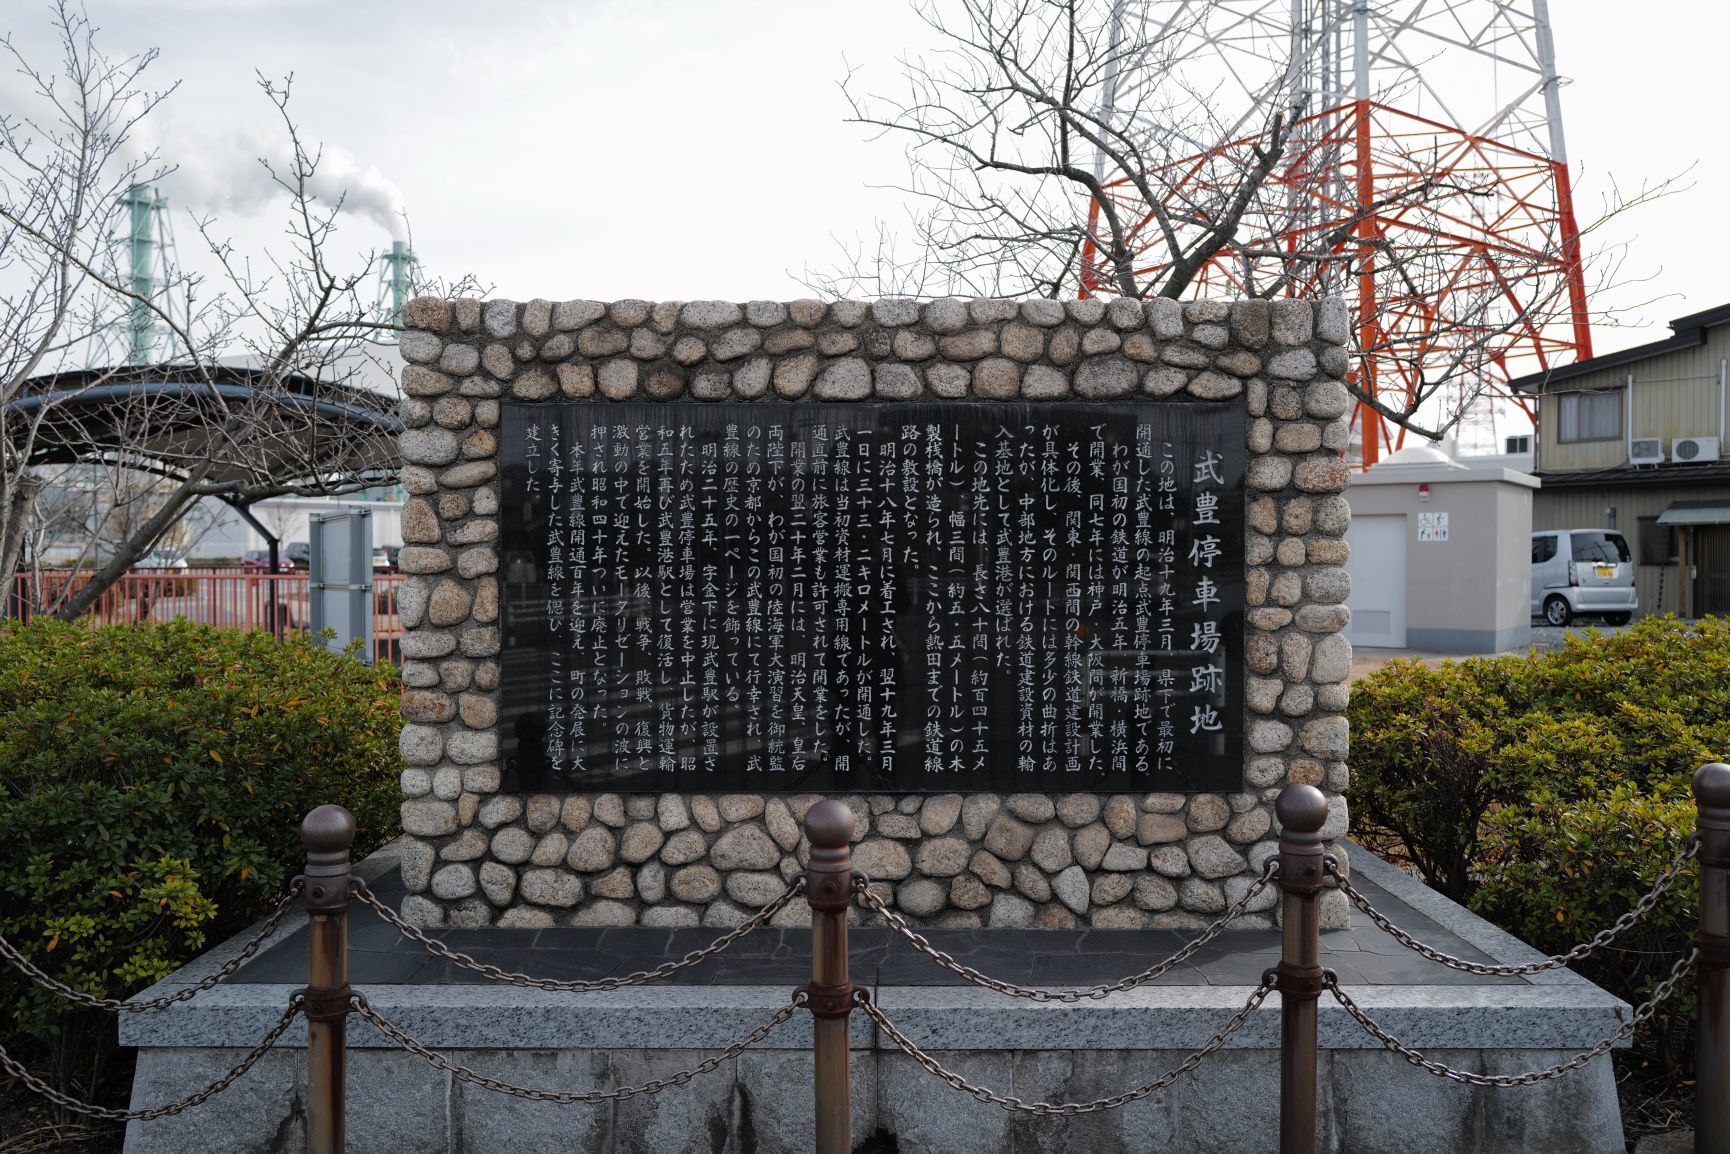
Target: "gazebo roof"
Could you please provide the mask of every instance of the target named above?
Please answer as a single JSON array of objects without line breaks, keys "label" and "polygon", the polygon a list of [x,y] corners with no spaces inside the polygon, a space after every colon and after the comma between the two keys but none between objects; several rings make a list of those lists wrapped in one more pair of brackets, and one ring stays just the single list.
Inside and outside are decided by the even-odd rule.
[{"label": "gazebo roof", "polygon": [[42,375],[22,382],[4,407],[7,431],[32,465],[69,464],[118,465],[181,479],[207,459],[215,459],[204,479],[239,493],[273,484],[316,488],[330,476],[388,478],[397,468],[395,437],[402,428],[391,396],[300,374],[271,373],[254,367],[162,364],[88,369]]}]

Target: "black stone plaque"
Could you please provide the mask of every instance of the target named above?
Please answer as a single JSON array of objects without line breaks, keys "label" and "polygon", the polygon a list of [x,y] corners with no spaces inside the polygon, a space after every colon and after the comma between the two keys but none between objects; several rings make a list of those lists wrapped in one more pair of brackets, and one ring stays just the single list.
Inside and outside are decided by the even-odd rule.
[{"label": "black stone plaque", "polygon": [[1114,404],[505,404],[502,421],[502,787],[522,791],[1185,791],[1241,789],[1244,500],[1244,415],[1237,404],[1159,402]]}]

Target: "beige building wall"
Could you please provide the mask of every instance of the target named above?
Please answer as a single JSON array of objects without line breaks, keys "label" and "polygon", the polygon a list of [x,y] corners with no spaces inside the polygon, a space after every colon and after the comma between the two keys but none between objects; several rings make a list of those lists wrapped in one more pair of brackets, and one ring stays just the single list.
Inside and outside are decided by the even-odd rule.
[{"label": "beige building wall", "polygon": [[[1628,463],[1627,439],[1662,437],[1667,457],[1675,437],[1723,436],[1724,364],[1730,357],[1730,323],[1706,327],[1703,343],[1622,365],[1614,365],[1560,381],[1539,398],[1538,469],[1543,472],[1620,467]],[[1621,396],[1631,375],[1634,381],[1632,403],[1623,395],[1623,436],[1616,440],[1565,443],[1559,440],[1559,397],[1572,392],[1614,390]]]},{"label": "beige building wall", "polygon": [[[1514,382],[1515,388],[1535,391],[1539,410],[1535,470],[1545,481],[1535,500],[1533,523],[1536,529],[1615,529],[1625,535],[1635,555],[1639,615],[1683,611],[1679,572],[1670,534],[1655,525],[1656,518],[1677,502],[1730,502],[1730,443],[1725,443],[1730,390],[1730,305],[1673,320],[1671,336],[1650,344],[1609,354],[1579,366],[1561,366],[1550,376],[1539,374]],[[1614,440],[1566,443],[1559,440],[1562,398],[1581,392],[1608,392],[1616,398],[1622,417],[1622,435]],[[1674,463],[1671,458],[1678,437],[1719,437],[1721,444],[1718,462]],[[1629,440],[1661,438],[1664,462],[1636,467],[1629,461]],[[1727,575],[1715,568],[1699,578],[1709,585],[1725,580]]]}]

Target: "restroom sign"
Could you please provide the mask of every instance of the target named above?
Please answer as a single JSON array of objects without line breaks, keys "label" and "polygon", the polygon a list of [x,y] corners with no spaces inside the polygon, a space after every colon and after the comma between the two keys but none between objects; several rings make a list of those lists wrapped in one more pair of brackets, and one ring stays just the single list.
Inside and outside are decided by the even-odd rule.
[{"label": "restroom sign", "polygon": [[1445,542],[1449,540],[1449,514],[1445,512],[1424,512],[1418,514],[1418,542]]}]

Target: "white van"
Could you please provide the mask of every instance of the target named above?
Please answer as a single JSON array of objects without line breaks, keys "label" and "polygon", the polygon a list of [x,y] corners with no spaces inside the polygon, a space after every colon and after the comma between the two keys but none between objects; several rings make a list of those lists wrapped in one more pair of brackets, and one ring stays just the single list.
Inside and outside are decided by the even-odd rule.
[{"label": "white van", "polygon": [[1576,615],[1601,615],[1607,625],[1628,624],[1638,603],[1632,556],[1625,538],[1616,531],[1592,529],[1574,529],[1532,533],[1531,613],[1553,626],[1567,626]]}]

